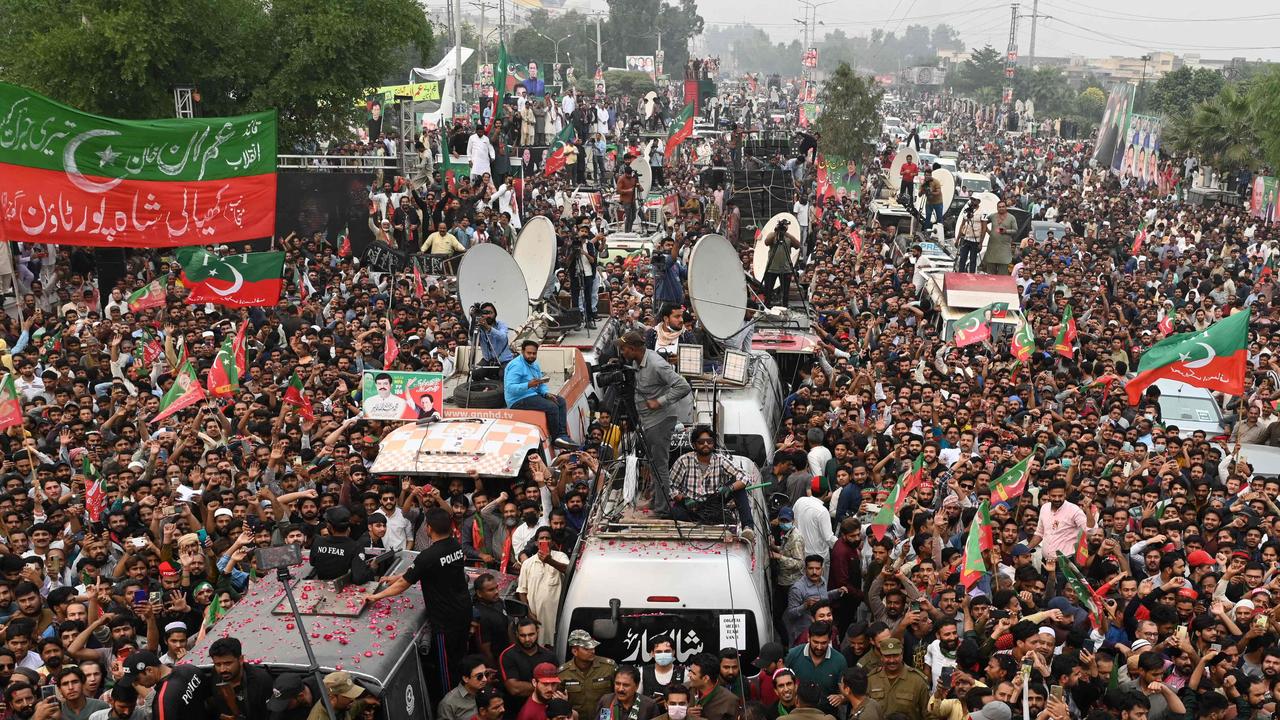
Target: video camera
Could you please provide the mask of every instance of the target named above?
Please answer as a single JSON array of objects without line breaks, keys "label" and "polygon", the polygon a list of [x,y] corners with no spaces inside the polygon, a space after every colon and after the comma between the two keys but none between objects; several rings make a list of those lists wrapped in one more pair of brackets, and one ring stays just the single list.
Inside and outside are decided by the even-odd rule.
[{"label": "video camera", "polygon": [[600,388],[615,387],[634,387],[636,369],[615,357],[596,369],[596,386]]}]

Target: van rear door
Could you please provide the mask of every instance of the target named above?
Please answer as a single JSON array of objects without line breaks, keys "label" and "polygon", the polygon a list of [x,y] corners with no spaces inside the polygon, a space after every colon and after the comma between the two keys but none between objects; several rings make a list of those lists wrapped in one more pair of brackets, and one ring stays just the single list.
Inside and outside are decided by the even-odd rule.
[{"label": "van rear door", "polygon": [[[666,610],[650,608],[621,608],[621,620],[616,637],[602,641],[597,652],[620,663],[650,663],[654,661],[648,649],[651,638],[662,636],[672,641],[677,662],[684,663],[691,657],[702,652],[717,653],[724,647],[733,646],[739,648],[744,666],[758,655],[760,643],[755,615],[751,610],[729,610],[676,608]],[[610,616],[610,608],[575,608],[570,618],[570,628],[591,631],[594,620],[607,620]],[[650,602],[659,602],[662,596],[651,596]],[[673,596],[671,601],[678,604],[678,598]]]}]

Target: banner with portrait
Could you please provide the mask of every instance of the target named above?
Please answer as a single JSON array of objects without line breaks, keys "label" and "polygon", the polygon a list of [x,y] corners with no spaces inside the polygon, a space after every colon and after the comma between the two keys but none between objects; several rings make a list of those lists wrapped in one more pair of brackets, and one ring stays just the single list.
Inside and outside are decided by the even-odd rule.
[{"label": "banner with portrait", "polygon": [[1117,170],[1121,177],[1138,179],[1143,185],[1159,180],[1159,154],[1162,125],[1162,121],[1160,117],[1132,114],[1124,138],[1124,144],[1120,152],[1121,160]]},{"label": "banner with portrait", "polygon": [[628,55],[626,58],[626,70],[634,72],[643,72],[652,75],[655,73],[655,60],[653,55]]},{"label": "banner with portrait", "polygon": [[1272,176],[1255,176],[1251,193],[1249,211],[1253,217],[1270,222],[1280,222],[1280,180]]},{"label": "banner with portrait", "polygon": [[1122,148],[1120,152],[1121,158],[1116,158],[1117,150],[1122,147],[1122,141],[1126,131],[1134,97],[1134,87],[1126,83],[1115,85],[1109,94],[1097,135],[1095,139],[1092,161],[1104,167],[1111,167],[1114,157],[1117,169],[1122,158]]},{"label": "banner with portrait", "polygon": [[363,372],[361,387],[361,403],[363,418],[369,420],[401,420],[408,421],[440,419],[443,405],[443,385],[444,377],[442,373],[406,372],[371,370]]}]

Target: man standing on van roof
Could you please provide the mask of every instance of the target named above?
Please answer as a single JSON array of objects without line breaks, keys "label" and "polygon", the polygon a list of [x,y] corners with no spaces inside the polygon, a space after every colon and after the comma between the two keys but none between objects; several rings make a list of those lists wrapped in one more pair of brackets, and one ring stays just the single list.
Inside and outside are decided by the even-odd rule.
[{"label": "man standing on van roof", "polygon": [[618,341],[620,356],[636,368],[634,401],[645,438],[653,489],[651,509],[656,516],[667,516],[671,513],[669,456],[671,435],[677,422],[691,418],[692,412],[692,387],[656,352],[646,348],[643,335],[635,331],[629,331]]},{"label": "man standing on van roof", "polygon": [[570,702],[580,718],[593,718],[599,699],[613,690],[613,680],[617,667],[614,661],[597,655],[596,650],[599,644],[586,630],[579,629],[571,632],[567,643],[572,658],[559,667],[558,674]]}]

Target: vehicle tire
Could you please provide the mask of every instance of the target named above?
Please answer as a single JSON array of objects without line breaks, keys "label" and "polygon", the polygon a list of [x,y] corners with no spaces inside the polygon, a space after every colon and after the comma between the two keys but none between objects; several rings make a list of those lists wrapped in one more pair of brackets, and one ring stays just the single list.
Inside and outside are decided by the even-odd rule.
[{"label": "vehicle tire", "polygon": [[505,399],[502,385],[496,381],[486,380],[477,380],[465,385],[459,386],[453,393],[453,403],[459,408],[493,409],[505,407]]}]

